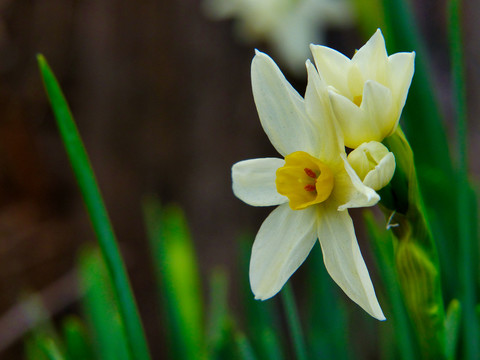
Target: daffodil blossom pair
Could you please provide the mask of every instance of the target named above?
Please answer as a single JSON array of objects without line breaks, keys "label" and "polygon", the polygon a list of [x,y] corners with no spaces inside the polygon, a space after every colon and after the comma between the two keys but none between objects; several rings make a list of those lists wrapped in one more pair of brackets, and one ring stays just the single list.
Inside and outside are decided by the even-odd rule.
[{"label": "daffodil blossom pair", "polygon": [[258,51],[252,62],[252,85],[254,97],[261,123],[272,144],[284,158],[265,158],[242,161],[232,167],[233,190],[236,196],[248,204],[255,206],[278,206],[262,224],[253,244],[250,266],[250,284],[256,298],[264,300],[274,296],[303,262],[318,239],[322,249],[325,265],[331,277],[349,297],[371,315],[380,320],[385,319],[376,297],[372,283],[357,242],[352,221],[348,213],[347,208],[373,206],[379,201],[379,197],[374,190],[364,185],[347,160],[341,132],[336,124],[329,100],[326,84],[322,81],[313,65],[307,60],[308,82],[304,100],[287,81],[271,58]]},{"label": "daffodil blossom pair", "polygon": [[[250,266],[250,283],[256,299],[267,299],[275,295],[305,259],[318,238],[327,270],[333,279],[349,297],[375,318],[381,320],[385,318],[379,305],[356,239],[352,221],[348,213],[347,208],[372,206],[380,200],[375,190],[379,190],[389,182],[395,170],[395,158],[380,141],[395,132],[413,74],[414,53],[400,53],[387,57],[382,34],[379,29],[351,60],[331,49],[321,46],[311,46],[317,69],[307,60],[308,83],[304,100],[289,84],[271,58],[258,51],[252,63],[252,88],[261,123],[271,142],[284,159],[270,158],[247,160],[235,164],[232,169],[233,188],[235,195],[248,204],[256,206],[278,206],[263,223],[253,245]],[[354,148],[347,158],[344,145]]]}]

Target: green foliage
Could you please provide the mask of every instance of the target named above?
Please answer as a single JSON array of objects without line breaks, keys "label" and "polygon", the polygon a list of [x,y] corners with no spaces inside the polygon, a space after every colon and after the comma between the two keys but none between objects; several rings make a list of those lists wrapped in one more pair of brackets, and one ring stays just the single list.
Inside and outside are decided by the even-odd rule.
[{"label": "green foliage", "polygon": [[323,260],[319,243],[317,243],[312,250],[306,261],[308,286],[305,290],[306,296],[306,311],[308,315],[306,318],[306,334],[310,358],[315,359],[319,358],[345,360],[352,358],[351,346],[345,346],[349,343],[348,316],[345,305],[341,300],[341,291],[331,278],[326,270]]},{"label": "green foliage", "polygon": [[397,165],[394,177],[388,190],[390,194],[381,200],[386,217],[396,225],[391,228],[398,242],[394,250],[396,270],[407,309],[414,324],[420,348],[424,358],[441,359],[445,354],[445,317],[439,263],[436,247],[423,206],[423,201],[418,186],[412,152],[408,142],[399,127],[395,133],[384,140],[384,144],[394,153]]},{"label": "green foliage", "polygon": [[165,300],[166,311],[172,343],[172,353],[176,359],[193,359],[202,357],[204,336],[203,325],[203,304],[200,286],[200,279],[193,245],[183,213],[179,207],[174,206],[160,207],[160,203],[153,198],[149,198],[144,203],[145,222],[148,234],[158,287],[158,292]]},{"label": "green foliage", "polygon": [[206,332],[206,349],[209,359],[221,359],[220,354],[227,348],[231,330],[231,319],[228,312],[227,295],[228,295],[227,278],[226,273],[220,269],[216,269],[212,274],[210,278],[210,290],[207,325]]},{"label": "green foliage", "polygon": [[462,303],[464,344],[463,343],[464,356],[471,359],[480,357],[480,347],[479,343],[480,331],[478,324],[471,320],[475,315],[475,305],[478,291],[476,278],[478,273],[478,268],[475,264],[478,259],[478,250],[477,221],[478,217],[476,197],[474,191],[472,191],[468,176],[467,115],[466,92],[462,31],[461,26],[461,0],[449,0],[449,27],[450,49],[452,68],[452,76],[455,114],[457,120],[456,129],[458,174],[456,180],[457,189],[458,229],[459,251],[458,255],[459,275],[459,298]]},{"label": "green foliage", "polygon": [[456,359],[456,351],[457,343],[459,338],[459,334],[461,321],[461,306],[459,300],[454,299],[450,303],[447,309],[446,320],[445,329],[446,327],[446,359]]},{"label": "green foliage", "polygon": [[59,346],[53,338],[48,336],[37,334],[28,339],[26,343],[26,360],[62,360],[66,359],[62,354]]},{"label": "green foliage", "polygon": [[93,359],[94,357],[91,341],[87,329],[82,322],[77,316],[70,315],[65,318],[62,323],[62,332],[66,350],[66,360],[78,360]]},{"label": "green foliage", "polygon": [[285,359],[285,349],[284,342],[278,321],[279,303],[276,297],[267,301],[261,301],[255,300],[250,287],[248,279],[250,254],[253,240],[253,236],[244,235],[239,239],[241,276],[240,283],[241,301],[245,308],[246,322],[246,331],[250,336],[252,344],[258,355],[258,359],[273,360],[281,360]]},{"label": "green foliage", "polygon": [[386,298],[384,302],[386,306],[385,314],[387,319],[387,323],[393,328],[393,334],[388,338],[386,347],[392,352],[400,354],[400,358],[406,360],[410,360],[418,359],[419,351],[415,336],[412,329],[412,325],[403,301],[399,278],[395,264],[395,248],[398,246],[397,241],[391,232],[381,228],[375,221],[371,212],[365,212],[365,218],[368,234],[371,241],[377,265],[384,287]]},{"label": "green foliage", "polygon": [[[478,359],[480,315],[478,300],[478,220],[477,197],[468,179],[467,159],[465,85],[460,23],[460,1],[450,1],[450,35],[456,115],[458,120],[457,143],[458,165],[452,161],[440,111],[432,84],[428,56],[407,0],[355,0],[362,29],[366,34],[382,26],[390,53],[416,50],[416,71],[404,113],[404,127],[409,137],[409,143],[400,128],[383,142],[396,156],[397,168],[391,183],[380,191],[382,208],[391,226],[390,231],[380,230],[370,213],[365,217],[377,265],[384,286],[376,291],[384,298],[387,322],[378,326],[382,333],[383,357],[390,359],[455,359],[459,354],[466,359]],[[169,339],[171,357],[177,359],[265,359],[280,360],[289,358],[287,336],[292,340],[291,349],[298,359],[317,358],[348,359],[358,357],[352,349],[348,335],[350,317],[337,295],[337,289],[324,268],[319,245],[315,246],[308,261],[306,297],[297,308],[289,283],[281,293],[286,311],[287,337],[280,325],[278,300],[255,301],[247,285],[248,262],[251,239],[241,242],[241,300],[245,316],[238,323],[229,309],[227,275],[221,268],[211,275],[208,309],[203,300],[200,276],[195,249],[184,214],[178,206],[162,206],[154,197],[144,201],[144,214],[160,303],[166,320],[164,325]],[[89,160],[68,105],[52,72],[43,56],[38,55],[38,64],[60,133],[100,246],[100,252],[86,249],[80,256],[78,268],[84,295],[82,302],[88,327],[79,318],[70,316],[63,321],[61,336],[48,321],[38,326],[25,341],[26,359],[54,360],[107,359],[150,359],[149,351],[121,255]],[[304,338],[301,318],[305,315],[306,334]],[[443,298],[451,301],[445,313]],[[43,311],[39,303],[34,311]]]},{"label": "green foliage", "polygon": [[86,151],[67,102],[55,77],[43,55],[38,55],[38,64],[45,88],[53,110],[62,139],[87,209],[91,221],[94,229],[108,270],[114,282],[113,292],[117,298],[120,311],[125,327],[128,348],[133,358],[145,360],[150,358],[149,352],[141,322],[125,268],[109,218]]},{"label": "green foliage", "polygon": [[105,264],[97,250],[87,249],[80,254],[79,261],[79,265],[80,285],[85,295],[83,301],[85,315],[89,322],[96,358],[108,360],[128,360],[132,359],[128,350],[128,343],[125,335],[125,331],[113,290],[113,283],[108,273]]}]

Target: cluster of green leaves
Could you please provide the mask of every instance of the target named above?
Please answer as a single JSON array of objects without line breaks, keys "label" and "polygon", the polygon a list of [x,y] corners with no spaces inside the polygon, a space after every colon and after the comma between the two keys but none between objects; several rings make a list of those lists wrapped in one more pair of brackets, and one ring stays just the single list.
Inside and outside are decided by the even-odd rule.
[{"label": "cluster of green leaves", "polygon": [[[435,357],[475,359],[480,357],[480,335],[478,327],[480,322],[476,312],[479,288],[478,273],[478,220],[477,197],[468,176],[467,141],[467,110],[465,100],[465,87],[461,25],[461,2],[457,0],[449,1],[449,27],[453,90],[452,95],[455,117],[456,139],[447,139],[442,111],[436,99],[436,92],[432,80],[431,68],[427,51],[415,21],[409,1],[395,0],[381,0],[376,4],[382,8],[380,21],[385,24],[384,32],[389,53],[416,50],[416,68],[407,103],[403,113],[403,125],[413,152],[419,190],[424,203],[419,205],[419,211],[423,212],[426,222],[423,226],[435,243],[422,248],[432,253],[423,259],[430,258],[433,272],[441,272],[437,275],[441,284],[440,301],[430,314],[445,318],[441,324],[436,325],[438,332],[444,334],[436,341],[429,341],[420,328],[421,321],[416,321],[414,313],[398,321],[398,315],[405,311],[405,304],[399,300],[395,282],[402,282],[395,268],[399,261],[400,247],[413,245],[402,241],[378,229],[370,217],[367,222],[376,252],[376,256],[394,318],[395,334],[402,339],[402,358],[411,359],[416,357],[411,354],[423,353],[425,347],[434,346],[442,349],[441,357]],[[420,295],[406,293],[402,298],[408,301],[408,297]],[[362,22],[368,25],[376,22],[371,19]],[[455,148],[449,148],[449,141],[457,144]],[[357,4],[365,6],[365,1],[357,0]],[[439,266],[435,264],[438,250]],[[432,349],[423,356],[436,350]],[[420,352],[415,351],[420,345]]]}]

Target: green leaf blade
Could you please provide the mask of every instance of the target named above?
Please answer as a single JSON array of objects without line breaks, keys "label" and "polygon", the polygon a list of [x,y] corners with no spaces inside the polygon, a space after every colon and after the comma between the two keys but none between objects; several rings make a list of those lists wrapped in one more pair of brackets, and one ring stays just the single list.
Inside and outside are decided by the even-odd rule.
[{"label": "green leaf blade", "polygon": [[108,269],[114,282],[114,287],[120,310],[125,326],[129,346],[129,350],[135,359],[150,359],[149,352],[145,336],[126,271],[107,212],[88,157],[67,102],[57,81],[44,56],[40,54],[37,57],[39,69],[44,83],[45,88],[53,110],[62,139],[82,195]]}]

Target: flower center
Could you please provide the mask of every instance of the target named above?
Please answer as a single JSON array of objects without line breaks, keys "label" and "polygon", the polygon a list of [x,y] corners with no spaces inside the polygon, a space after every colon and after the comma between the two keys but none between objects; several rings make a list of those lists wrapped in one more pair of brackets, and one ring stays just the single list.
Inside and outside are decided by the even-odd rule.
[{"label": "flower center", "polygon": [[328,199],[333,189],[334,183],[334,177],[332,172],[328,166],[316,158],[303,151],[298,151],[286,156],[285,159],[285,165],[277,170],[276,175],[276,186],[278,193],[288,197],[291,209],[296,210],[304,209],[311,205],[323,202]]},{"label": "flower center", "polygon": [[361,103],[362,103],[363,97],[362,95],[356,95],[358,96],[354,96],[353,101],[353,103],[359,107],[360,107]]}]

